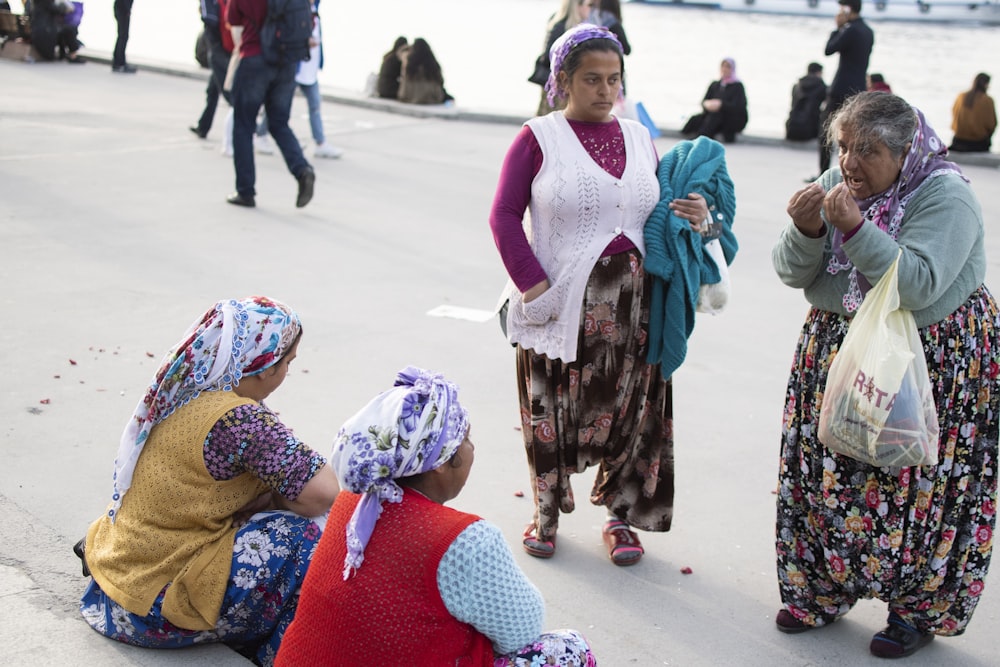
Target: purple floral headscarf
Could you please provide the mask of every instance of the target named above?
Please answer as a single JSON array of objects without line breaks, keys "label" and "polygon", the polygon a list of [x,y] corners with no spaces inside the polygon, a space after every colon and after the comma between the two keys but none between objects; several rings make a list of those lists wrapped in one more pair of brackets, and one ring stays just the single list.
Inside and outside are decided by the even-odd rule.
[{"label": "purple floral headscarf", "polygon": [[[946,174],[957,173],[965,178],[957,164],[946,159],[947,147],[929,124],[920,110],[913,106],[918,121],[911,143],[910,149],[905,158],[899,175],[894,183],[884,192],[863,200],[856,200],[865,222],[872,222],[894,240],[898,238],[906,206],[909,200],[927,180]],[[843,233],[835,228],[831,240],[831,254],[826,271],[832,275],[850,269],[848,292],[843,296],[843,304],[848,312],[854,312],[861,304],[871,285],[863,275],[859,275],[856,268],[843,250]]]},{"label": "purple floral headscarf", "polygon": [[593,39],[606,39],[611,41],[616,45],[618,52],[622,54],[622,47],[617,37],[607,28],[588,23],[581,23],[562,34],[553,44],[550,50],[550,74],[545,86],[549,105],[554,107],[556,97],[565,98],[565,94],[558,87],[558,76],[565,60],[574,47],[585,41]]},{"label": "purple floral headscarf", "polygon": [[411,366],[399,371],[393,388],[380,394],[345,423],[338,432],[330,461],[342,488],[363,495],[346,527],[347,545],[344,573],[345,580],[362,564],[366,547],[382,510],[382,501],[400,503],[404,494],[395,480],[433,470],[450,460],[468,433],[468,415],[457,399],[458,387],[437,374]]},{"label": "purple floral headscarf", "polygon": [[244,377],[255,375],[278,362],[298,337],[301,327],[299,316],[286,305],[263,296],[254,296],[240,300],[232,299],[218,302],[189,327],[183,338],[165,356],[143,398],[138,404],[123,433],[115,463],[112,503],[107,515],[114,521],[123,497],[130,486],[136,463],[153,427],[205,391],[230,390]]}]

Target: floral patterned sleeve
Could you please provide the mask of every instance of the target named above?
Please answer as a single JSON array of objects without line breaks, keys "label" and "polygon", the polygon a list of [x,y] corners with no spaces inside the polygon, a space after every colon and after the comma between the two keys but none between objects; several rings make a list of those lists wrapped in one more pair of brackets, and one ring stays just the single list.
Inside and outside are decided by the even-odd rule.
[{"label": "floral patterned sleeve", "polygon": [[245,472],[253,474],[282,496],[293,501],[298,497],[305,485],[326,462],[325,458],[300,441],[280,420],[275,414],[262,404],[247,404],[239,406],[228,412],[214,425],[204,443],[204,458],[207,469],[214,479],[221,481],[231,479]]}]

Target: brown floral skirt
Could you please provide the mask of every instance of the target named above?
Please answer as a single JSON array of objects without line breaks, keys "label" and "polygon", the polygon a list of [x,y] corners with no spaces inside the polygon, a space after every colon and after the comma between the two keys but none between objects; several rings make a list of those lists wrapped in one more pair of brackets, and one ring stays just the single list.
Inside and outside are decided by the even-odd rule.
[{"label": "brown floral skirt", "polygon": [[649,303],[644,297],[650,287],[638,251],[633,250],[600,259],[591,273],[584,296],[577,359],[570,364],[517,347],[517,372],[522,426],[535,503],[536,536],[547,540],[556,534],[560,512],[569,513],[576,507],[569,477],[597,464],[598,468],[590,502],[607,507],[611,513],[638,529],[663,532],[670,529],[674,489],[674,474],[671,382],[663,378],[658,366],[646,362]]}]

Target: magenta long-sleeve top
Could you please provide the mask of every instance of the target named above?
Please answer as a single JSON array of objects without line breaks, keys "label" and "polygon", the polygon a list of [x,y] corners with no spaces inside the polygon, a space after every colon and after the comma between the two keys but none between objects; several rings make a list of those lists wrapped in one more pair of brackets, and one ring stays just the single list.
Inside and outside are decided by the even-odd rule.
[{"label": "magenta long-sleeve top", "polygon": [[[489,221],[495,242],[510,278],[522,293],[546,279],[547,275],[531,248],[523,226],[524,214],[530,202],[532,182],[542,166],[543,153],[531,129],[525,125],[515,138],[504,159]],[[599,123],[566,119],[584,147],[597,164],[614,177],[621,178],[626,166],[626,158],[623,134],[617,119]],[[634,248],[634,244],[625,235],[618,235],[605,249],[601,256],[608,256]]]}]

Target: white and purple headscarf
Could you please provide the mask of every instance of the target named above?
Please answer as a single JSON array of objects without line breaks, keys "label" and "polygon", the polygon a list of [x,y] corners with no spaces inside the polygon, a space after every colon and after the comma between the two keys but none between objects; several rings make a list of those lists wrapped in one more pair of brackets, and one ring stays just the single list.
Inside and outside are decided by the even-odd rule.
[{"label": "white and purple headscarf", "polygon": [[565,98],[565,94],[559,89],[558,76],[562,69],[562,65],[573,48],[583,42],[593,39],[606,39],[612,41],[621,55],[622,47],[617,37],[605,27],[601,27],[590,23],[581,23],[562,34],[553,44],[550,50],[550,74],[545,86],[549,105],[554,107],[557,96],[561,99]]},{"label": "white and purple headscarf", "polygon": [[137,461],[153,427],[205,391],[229,390],[238,385],[242,377],[255,375],[278,362],[297,339],[301,330],[299,316],[285,304],[261,296],[254,296],[239,300],[232,299],[218,302],[189,327],[182,340],[166,354],[144,396],[135,409],[123,433],[115,463],[112,502],[107,514],[114,522],[123,497],[129,488]]},{"label": "white and purple headscarf", "polygon": [[342,488],[362,496],[346,528],[347,552],[345,560],[344,580],[363,563],[365,550],[382,510],[382,501],[400,503],[404,493],[395,480],[434,470],[451,459],[468,434],[468,415],[457,399],[458,387],[442,376],[410,365],[398,373],[393,388],[378,395],[342,426],[335,440],[330,462]]},{"label": "white and purple headscarf", "polygon": [[[905,157],[900,173],[895,182],[884,192],[862,200],[856,200],[865,222],[872,222],[894,240],[898,238],[906,206],[909,200],[927,180],[949,173],[956,173],[965,178],[957,164],[946,159],[947,147],[929,124],[920,110],[913,106],[917,122],[909,151]],[[865,295],[872,285],[856,268],[843,250],[843,233],[835,228],[831,240],[831,254],[826,271],[833,275],[845,270],[850,270],[848,290],[843,297],[843,304],[848,312],[855,312],[861,304]]]}]

